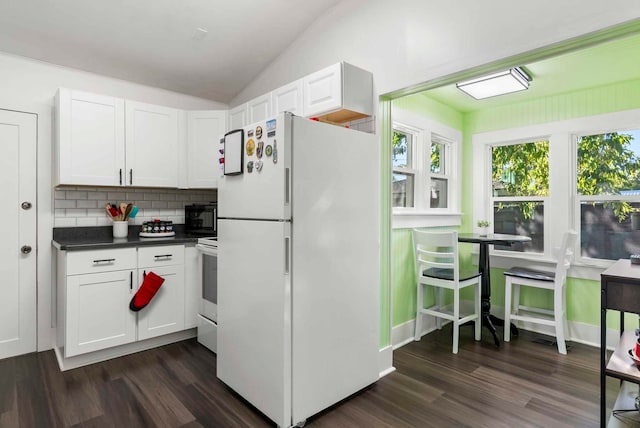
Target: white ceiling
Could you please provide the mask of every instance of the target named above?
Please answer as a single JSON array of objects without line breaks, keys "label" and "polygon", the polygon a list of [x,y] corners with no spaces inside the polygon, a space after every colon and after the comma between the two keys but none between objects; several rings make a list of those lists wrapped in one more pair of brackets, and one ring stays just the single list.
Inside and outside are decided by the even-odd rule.
[{"label": "white ceiling", "polygon": [[[308,27],[323,11],[335,5],[339,0],[103,0],[3,0],[0,12],[0,51],[6,52],[39,60],[227,103],[249,83]],[[209,31],[203,39],[194,38],[198,27]]]}]

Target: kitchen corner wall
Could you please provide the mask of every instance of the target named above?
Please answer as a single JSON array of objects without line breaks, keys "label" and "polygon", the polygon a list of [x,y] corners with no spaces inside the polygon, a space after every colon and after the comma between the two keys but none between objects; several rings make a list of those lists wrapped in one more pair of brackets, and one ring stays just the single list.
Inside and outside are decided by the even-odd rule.
[{"label": "kitchen corner wall", "polygon": [[105,208],[107,203],[118,203],[125,202],[135,204],[139,209],[138,215],[129,223],[138,225],[156,218],[163,220],[169,220],[176,224],[184,224],[184,206],[195,203],[203,203],[217,200],[217,189],[199,190],[134,188],[108,187],[60,186],[54,189],[54,227],[74,227],[107,226],[111,225],[112,220],[107,216]]},{"label": "kitchen corner wall", "polygon": [[368,133],[375,134],[375,116],[371,116],[365,118],[352,121],[348,123],[349,128]]}]

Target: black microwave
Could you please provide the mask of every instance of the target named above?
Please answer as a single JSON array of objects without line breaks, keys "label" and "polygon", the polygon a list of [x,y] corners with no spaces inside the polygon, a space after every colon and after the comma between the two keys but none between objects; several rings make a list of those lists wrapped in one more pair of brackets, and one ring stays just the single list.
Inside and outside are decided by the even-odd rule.
[{"label": "black microwave", "polygon": [[208,204],[194,204],[185,206],[185,232],[190,234],[205,235],[213,237],[217,236],[217,203],[210,203]]}]

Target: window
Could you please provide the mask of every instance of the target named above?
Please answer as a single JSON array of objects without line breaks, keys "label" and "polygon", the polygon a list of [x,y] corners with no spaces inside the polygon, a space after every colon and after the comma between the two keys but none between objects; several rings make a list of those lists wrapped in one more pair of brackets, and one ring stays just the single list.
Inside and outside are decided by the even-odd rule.
[{"label": "window", "polygon": [[600,115],[479,133],[472,136],[473,179],[473,224],[482,219],[491,220],[495,233],[530,235],[532,241],[525,246],[509,248],[495,248],[496,266],[512,266],[514,261],[507,261],[508,256],[530,260],[531,267],[554,260],[554,249],[559,246],[563,233],[571,228],[579,233],[579,239],[574,250],[574,274],[584,278],[599,279],[600,268],[609,266],[611,261],[640,253],[640,110],[636,109]]},{"label": "window", "polygon": [[549,193],[549,143],[546,139],[537,141],[503,145],[498,145],[491,147],[491,161],[492,205],[494,233],[526,235],[532,238],[530,242],[508,246],[496,246],[496,249],[540,253],[544,252],[545,207]]},{"label": "window", "polygon": [[622,258],[628,258],[630,254],[640,253],[640,230],[633,229],[632,212],[640,210],[638,199],[640,195],[640,129],[630,131],[620,131],[576,136],[576,198],[580,236],[580,253],[583,258],[615,260]]},{"label": "window", "polygon": [[392,170],[392,187],[393,227],[458,226],[460,222],[459,180],[456,178],[460,163],[458,146],[461,140],[461,133],[415,113],[398,109],[393,111]]}]

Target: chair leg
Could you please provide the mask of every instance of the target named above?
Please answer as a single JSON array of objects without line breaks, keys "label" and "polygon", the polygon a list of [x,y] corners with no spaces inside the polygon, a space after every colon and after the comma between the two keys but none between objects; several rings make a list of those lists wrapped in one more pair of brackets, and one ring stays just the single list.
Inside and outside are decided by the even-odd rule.
[{"label": "chair leg", "polygon": [[510,276],[506,276],[505,287],[505,301],[504,308],[505,312],[504,319],[504,341],[509,343],[510,339],[510,331],[511,315],[512,311],[511,307],[512,303],[512,280]]},{"label": "chair leg", "polygon": [[[434,293],[435,291],[435,300],[436,306],[438,311],[441,311],[442,307],[442,295],[443,289],[440,287],[433,287],[435,288]],[[436,317],[436,326],[437,330],[441,330],[442,328],[442,318],[438,317]]]},{"label": "chair leg", "polygon": [[567,352],[566,347],[565,336],[566,316],[566,312],[564,308],[563,291],[563,287],[557,287],[554,293],[554,319],[558,352],[561,354],[566,355]]},{"label": "chair leg", "polygon": [[520,291],[520,285],[512,282],[511,284],[512,288],[511,313],[516,315],[519,314]]},{"label": "chair leg", "polygon": [[459,329],[460,307],[460,297],[459,290],[455,288],[454,293],[453,324],[453,353],[456,354],[458,353],[459,335]]},{"label": "chair leg", "polygon": [[423,316],[422,315],[421,310],[423,306],[423,285],[419,283],[417,285],[417,290],[416,313],[415,323],[414,340],[420,342],[422,333],[422,320]]},{"label": "chair leg", "polygon": [[474,298],[475,312],[477,316],[475,323],[475,340],[477,341],[481,340],[481,328],[482,324],[481,309],[481,285],[480,278],[478,278],[478,282],[474,289],[475,290],[474,294]]}]

